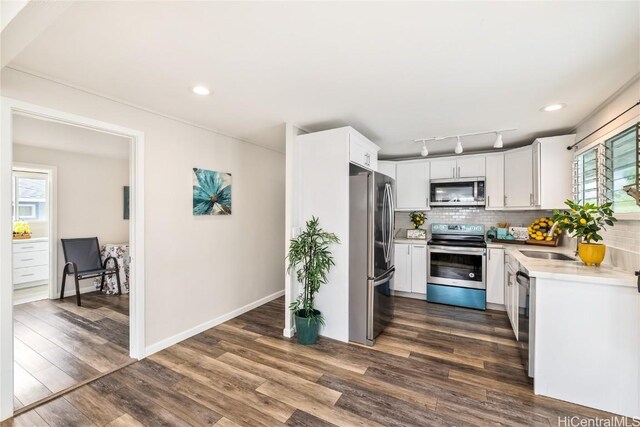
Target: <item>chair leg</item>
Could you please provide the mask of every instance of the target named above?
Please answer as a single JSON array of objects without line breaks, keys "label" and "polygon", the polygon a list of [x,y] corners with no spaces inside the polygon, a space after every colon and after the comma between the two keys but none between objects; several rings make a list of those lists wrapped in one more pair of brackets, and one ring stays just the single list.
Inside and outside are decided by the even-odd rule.
[{"label": "chair leg", "polygon": [[119,272],[119,270],[116,270],[116,279],[118,291],[118,295],[122,295],[121,288],[121,282]]},{"label": "chair leg", "polygon": [[75,282],[76,294],[77,306],[81,306],[81,302],[80,291],[78,275],[76,274],[74,274]]},{"label": "chair leg", "polygon": [[68,272],[68,266],[65,266],[63,270],[62,280],[60,294],[60,300],[63,300],[64,296],[64,292],[65,288],[66,280]]},{"label": "chair leg", "polygon": [[102,292],[104,287],[105,281],[105,273],[102,273],[101,277],[101,281],[100,292]]}]

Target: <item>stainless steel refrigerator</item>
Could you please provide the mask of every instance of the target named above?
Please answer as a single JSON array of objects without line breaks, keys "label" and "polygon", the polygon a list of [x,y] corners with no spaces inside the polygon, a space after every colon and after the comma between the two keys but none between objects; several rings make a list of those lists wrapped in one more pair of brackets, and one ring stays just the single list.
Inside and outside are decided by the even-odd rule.
[{"label": "stainless steel refrigerator", "polygon": [[349,269],[349,340],[364,344],[373,345],[375,339],[393,318],[393,300],[391,294],[395,272],[394,263],[393,243],[394,229],[394,180],[388,176],[350,165],[350,178]]}]

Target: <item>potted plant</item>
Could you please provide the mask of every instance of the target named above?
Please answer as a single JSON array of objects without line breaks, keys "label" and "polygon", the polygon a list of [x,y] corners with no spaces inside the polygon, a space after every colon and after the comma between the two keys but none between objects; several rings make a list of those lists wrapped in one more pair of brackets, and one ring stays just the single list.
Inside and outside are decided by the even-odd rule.
[{"label": "potted plant", "polygon": [[552,220],[556,222],[561,230],[565,230],[569,233],[574,235],[578,240],[578,254],[581,260],[588,266],[592,265],[599,266],[604,259],[606,250],[605,244],[596,243],[603,239],[599,232],[601,229],[605,229],[605,225],[613,226],[617,220],[613,215],[612,202],[608,202],[598,206],[592,203],[586,203],[581,205],[570,200],[564,202],[571,209],[561,211],[555,210]]},{"label": "potted plant", "polygon": [[425,213],[421,211],[414,211],[409,213],[409,218],[412,223],[414,227],[414,229],[419,229],[425,223],[426,217]]},{"label": "potted plant", "polygon": [[306,228],[298,237],[291,240],[288,255],[289,264],[288,271],[294,270],[298,281],[303,285],[302,293],[297,297],[296,301],[290,304],[290,309],[294,314],[298,343],[306,345],[317,343],[319,326],[324,324],[324,319],[321,312],[315,309],[314,304],[315,297],[321,286],[327,282],[327,275],[334,264],[333,258],[328,246],[333,243],[340,243],[338,238],[335,234],[326,232],[320,227],[318,218],[313,217],[306,222]]},{"label": "potted plant", "polygon": [[13,239],[27,239],[31,238],[31,231],[30,227],[28,223],[24,221],[15,221],[12,228],[13,234]]}]

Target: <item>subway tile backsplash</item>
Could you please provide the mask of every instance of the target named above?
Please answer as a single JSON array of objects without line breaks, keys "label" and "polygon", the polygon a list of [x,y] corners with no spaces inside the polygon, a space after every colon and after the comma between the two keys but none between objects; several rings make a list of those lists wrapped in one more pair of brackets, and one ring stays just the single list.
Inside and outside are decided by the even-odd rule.
[{"label": "subway tile backsplash", "polygon": [[[554,213],[550,211],[488,211],[483,208],[475,207],[438,207],[426,212],[427,220],[423,228],[430,230],[431,223],[458,223],[481,224],[488,228],[495,225],[499,222],[507,222],[514,226],[528,226],[533,220],[542,216],[550,216]],[[608,227],[607,231],[602,231],[603,241],[607,246],[607,255],[605,262],[623,270],[634,271],[640,268],[640,220],[619,220],[614,227]],[[395,228],[397,232],[403,229],[413,228],[408,216],[409,212],[405,211],[396,211]],[[575,239],[565,239],[560,243],[564,246],[575,248],[576,244]]]},{"label": "subway tile backsplash", "polygon": [[[423,228],[429,230],[432,223],[458,223],[481,224],[488,228],[500,222],[507,222],[514,226],[528,226],[533,220],[542,216],[549,216],[554,213],[551,211],[488,211],[483,208],[477,207],[438,207],[426,212],[427,221]],[[403,229],[414,228],[409,219],[409,212],[405,211],[397,211],[396,214],[395,226],[396,230]]]}]

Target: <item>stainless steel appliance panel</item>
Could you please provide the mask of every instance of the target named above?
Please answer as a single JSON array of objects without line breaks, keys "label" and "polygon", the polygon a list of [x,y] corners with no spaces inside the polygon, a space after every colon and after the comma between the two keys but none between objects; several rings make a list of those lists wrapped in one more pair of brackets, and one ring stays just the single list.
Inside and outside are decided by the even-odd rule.
[{"label": "stainless steel appliance panel", "polygon": [[393,315],[393,302],[391,294],[394,273],[393,258],[393,239],[394,211],[393,200],[394,182],[391,178],[351,165],[350,180],[349,283],[349,340],[372,346],[375,338],[390,321]]},{"label": "stainless steel appliance panel", "polygon": [[430,245],[428,249],[428,283],[438,284],[461,287],[476,289],[486,289],[486,248],[461,247],[449,246],[440,246]]},{"label": "stainless steel appliance panel", "polygon": [[430,206],[485,206],[485,184],[484,177],[478,177],[476,178],[464,178],[446,179],[430,180]]},{"label": "stainless steel appliance panel", "polygon": [[383,174],[377,173],[373,173],[373,182],[371,199],[373,203],[372,210],[373,214],[374,224],[373,234],[374,240],[373,253],[373,270],[370,274],[370,277],[375,278],[380,276],[390,269],[393,265],[393,249],[394,213],[393,199],[394,183],[393,179]]},{"label": "stainless steel appliance panel", "polygon": [[532,298],[532,288],[531,284],[532,280],[527,273],[520,271],[516,271],[516,279],[519,288],[518,315],[518,347],[520,351],[521,358],[530,378],[534,376],[534,329],[535,323],[533,318],[534,308],[534,298]]}]

